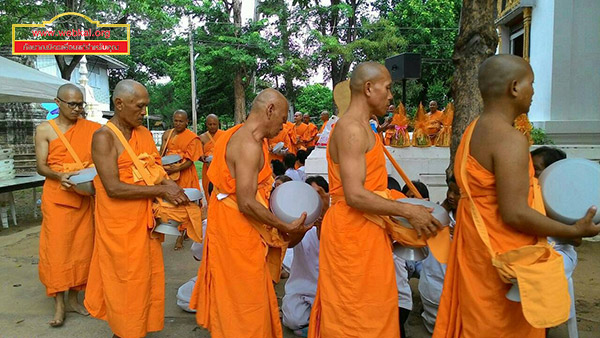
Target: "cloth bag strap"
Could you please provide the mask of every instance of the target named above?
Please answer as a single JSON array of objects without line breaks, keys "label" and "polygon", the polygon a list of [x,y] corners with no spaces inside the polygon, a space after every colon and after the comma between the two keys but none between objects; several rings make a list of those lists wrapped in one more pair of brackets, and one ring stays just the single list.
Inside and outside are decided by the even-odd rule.
[{"label": "cloth bag strap", "polygon": [[53,120],[48,120],[49,123],[56,133],[72,157],[75,161],[77,165],[82,167],[83,169],[83,164],[79,157],[74,150],[71,145],[62,132],[58,127],[55,121]]}]

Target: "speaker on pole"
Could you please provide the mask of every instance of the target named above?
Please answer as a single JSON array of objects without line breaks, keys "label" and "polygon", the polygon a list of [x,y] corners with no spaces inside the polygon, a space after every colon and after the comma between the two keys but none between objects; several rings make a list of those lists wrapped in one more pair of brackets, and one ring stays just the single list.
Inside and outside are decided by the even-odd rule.
[{"label": "speaker on pole", "polygon": [[385,60],[385,65],[391,75],[393,81],[398,81],[406,79],[419,79],[421,76],[421,55],[417,53],[403,53],[398,55],[390,57]]}]

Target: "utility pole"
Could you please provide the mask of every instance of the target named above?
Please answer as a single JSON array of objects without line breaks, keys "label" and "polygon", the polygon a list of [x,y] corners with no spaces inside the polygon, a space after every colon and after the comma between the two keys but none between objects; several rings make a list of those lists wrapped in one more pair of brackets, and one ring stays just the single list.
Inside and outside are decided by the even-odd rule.
[{"label": "utility pole", "polygon": [[192,16],[190,13],[189,20],[189,39],[190,55],[191,87],[192,109],[192,119],[193,129],[194,133],[198,133],[197,123],[196,100],[196,91],[195,68],[194,56],[193,39],[193,29]]}]

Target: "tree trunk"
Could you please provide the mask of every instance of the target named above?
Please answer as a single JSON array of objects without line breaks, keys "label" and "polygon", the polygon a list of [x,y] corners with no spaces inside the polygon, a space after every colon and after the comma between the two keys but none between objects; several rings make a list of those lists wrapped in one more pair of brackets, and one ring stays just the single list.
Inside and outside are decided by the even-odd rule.
[{"label": "tree trunk", "polygon": [[446,171],[448,177],[452,176],[453,172],[455,154],[465,129],[476,117],[480,115],[483,107],[482,99],[478,87],[477,77],[479,66],[484,60],[495,54],[498,42],[498,38],[494,20],[496,0],[464,0],[462,5],[459,34],[455,46],[453,57],[455,68],[452,83],[452,89],[454,101],[455,111],[452,127],[451,155],[450,164]]},{"label": "tree trunk", "polygon": [[243,85],[242,70],[238,70],[235,75],[234,80],[234,104],[235,102],[234,118],[235,124],[239,124],[244,122],[246,117],[245,114],[245,89]]},{"label": "tree trunk", "polygon": [[70,81],[70,78],[72,73],[74,69],[78,66],[79,62],[83,57],[82,55],[74,55],[70,63],[68,64],[66,63],[64,55],[55,55],[55,58],[61,74],[61,78],[65,80]]},{"label": "tree trunk", "polygon": [[[245,98],[245,87],[243,82],[243,78],[245,74],[245,70],[240,66],[236,71],[234,79],[234,101],[235,105],[234,112],[234,120],[236,124],[244,122],[246,117]],[[242,0],[232,0],[232,8],[234,25],[238,28],[241,28],[241,12]]]}]

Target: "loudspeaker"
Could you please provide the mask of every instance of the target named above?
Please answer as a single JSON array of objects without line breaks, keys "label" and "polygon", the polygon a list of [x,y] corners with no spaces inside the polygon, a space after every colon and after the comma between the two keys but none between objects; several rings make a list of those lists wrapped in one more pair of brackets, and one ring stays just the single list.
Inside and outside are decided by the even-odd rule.
[{"label": "loudspeaker", "polygon": [[405,79],[417,79],[421,77],[421,55],[417,53],[403,53],[398,55],[390,57],[385,60],[385,66],[389,71],[391,75],[393,81],[397,81]]}]

